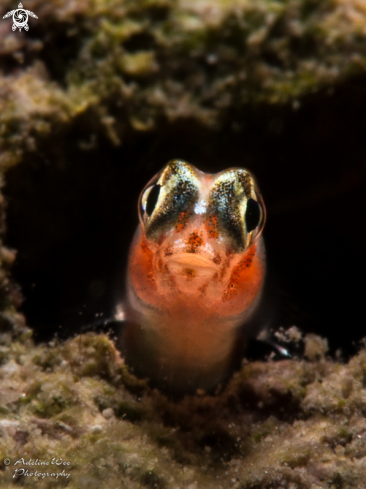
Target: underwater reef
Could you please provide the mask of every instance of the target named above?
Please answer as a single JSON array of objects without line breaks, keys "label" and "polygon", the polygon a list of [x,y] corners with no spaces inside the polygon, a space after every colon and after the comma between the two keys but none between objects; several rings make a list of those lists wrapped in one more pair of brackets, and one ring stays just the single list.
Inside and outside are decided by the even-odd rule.
[{"label": "underwater reef", "polygon": [[[122,230],[120,241],[111,239],[116,225],[103,203],[91,207],[91,193],[103,187],[103,198],[119,193],[117,186],[111,190],[111,181],[123,181],[135,194],[161,165],[174,156],[172,148],[186,148],[207,166],[219,167],[224,157],[215,162],[215,155],[241,155],[240,140],[261,128],[258,145],[270,134],[278,135],[306,105],[328,107],[334,93],[340,93],[333,107],[343,106],[337,117],[323,116],[321,127],[308,123],[300,153],[330,135],[327,130],[340,119],[352,120],[345,109],[353,99],[363,108],[366,100],[366,6],[362,0],[85,0],[29,0],[23,5],[39,18],[29,18],[29,31],[11,31],[12,19],[1,18],[18,2],[3,0],[0,9],[0,131],[0,289],[0,487],[75,488],[134,488],[337,489],[364,487],[366,478],[366,352],[364,348],[347,360],[328,353],[327,341],[313,334],[304,336],[304,355],[287,360],[246,361],[228,384],[212,396],[203,392],[175,401],[130,374],[111,338],[97,333],[48,341],[58,330],[57,321],[33,328],[37,341],[33,341],[27,287],[21,286],[16,263],[27,263],[24,274],[31,285],[33,272],[41,267],[52,290],[52,267],[64,268],[64,263],[50,265],[49,257],[71,222],[79,232],[82,219],[76,220],[80,208],[102,213],[97,225],[103,230],[87,242],[94,254],[94,241],[102,240],[117,251],[128,247],[127,230],[136,226],[135,216]],[[272,182],[277,178],[271,158],[256,161],[252,147],[246,154],[254,172],[266,169]],[[365,167],[342,177],[342,189],[365,177]],[[90,302],[102,300],[104,283],[93,281]],[[129,207],[122,206],[125,213],[135,215],[135,201],[125,189]],[[42,297],[34,309],[54,308],[56,303]],[[69,287],[70,297],[81,293],[78,278]],[[88,274],[88,265],[81,272],[73,261],[74,275]],[[309,161],[305,174],[321,171]],[[222,134],[225,148],[218,150],[215,141]],[[33,459],[50,465],[23,465]],[[294,209],[303,206],[302,194],[297,198]],[[14,472],[21,467],[25,470],[14,479]],[[108,166],[108,156],[115,161],[113,168]],[[327,168],[338,169],[331,159]],[[284,206],[281,200],[273,215]],[[314,201],[322,198],[314,190]],[[19,243],[20,253],[12,243]]]},{"label": "underwater reef", "polygon": [[[18,475],[25,487],[82,487],[161,488],[283,488],[300,489],[362,487],[366,476],[365,409],[366,350],[362,351],[344,365],[325,357],[327,346],[325,341],[314,335],[305,336],[305,359],[245,363],[227,386],[215,395],[209,396],[203,392],[177,400],[171,399],[130,374],[111,341],[104,335],[87,334],[60,344],[34,346],[18,342],[1,349],[0,426],[0,459],[10,458],[10,466],[1,465],[0,484],[4,487],[19,487],[13,477],[16,470],[23,469],[34,475]],[[50,466],[24,465],[23,462],[49,462]],[[36,471],[42,474],[66,473],[55,481],[55,475],[35,476]],[[69,464],[65,466],[51,465],[52,459]]]}]

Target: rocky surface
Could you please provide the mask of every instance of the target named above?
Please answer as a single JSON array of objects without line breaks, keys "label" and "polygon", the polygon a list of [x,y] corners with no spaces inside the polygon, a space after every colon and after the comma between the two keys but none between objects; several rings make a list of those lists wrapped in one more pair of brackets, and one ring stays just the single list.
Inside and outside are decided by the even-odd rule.
[{"label": "rocky surface", "polygon": [[[36,151],[40,139],[52,137],[58,130],[61,137],[74,119],[86,113],[95,118],[95,127],[108,135],[113,144],[121,144],[128,129],[145,132],[178,119],[191,118],[210,128],[227,124],[229,118],[249,106],[264,104],[292,104],[296,110],[302,97],[326,87],[330,89],[349,77],[364,73],[366,61],[364,38],[366,29],[366,14],[363,2],[355,0],[250,1],[244,0],[214,2],[187,0],[90,1],[72,2],[29,0],[27,7],[38,15],[38,19],[29,19],[30,32],[11,32],[11,19],[1,21],[0,37],[1,83],[1,162],[3,169],[19,161],[24,151]],[[2,15],[13,8],[13,2],[6,0],[1,7]]]},{"label": "rocky surface", "polygon": [[[91,487],[212,488],[283,488],[300,489],[362,487],[366,476],[366,454],[365,389],[366,351],[362,350],[347,364],[341,364],[324,357],[324,341],[314,335],[305,338],[307,352],[312,359],[258,362],[246,362],[226,387],[222,387],[214,397],[203,393],[178,400],[170,399],[129,374],[113,343],[104,335],[87,334],[64,343],[38,346],[16,342],[2,350],[0,401],[1,419],[0,457],[1,461],[0,484],[4,487],[18,487],[19,482],[27,487]],[[3,465],[4,458],[9,458],[11,464]]]}]

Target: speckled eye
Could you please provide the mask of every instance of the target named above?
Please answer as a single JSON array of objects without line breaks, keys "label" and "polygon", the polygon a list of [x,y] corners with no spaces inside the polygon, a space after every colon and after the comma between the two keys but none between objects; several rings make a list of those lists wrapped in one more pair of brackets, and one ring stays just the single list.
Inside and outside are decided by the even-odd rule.
[{"label": "speckled eye", "polygon": [[261,210],[259,204],[254,199],[250,198],[249,198],[246,206],[245,217],[245,222],[247,233],[249,233],[253,231],[259,224],[261,219]]},{"label": "speckled eye", "polygon": [[163,170],[155,175],[145,187],[140,195],[139,204],[139,215],[140,221],[146,233],[146,237],[153,241],[157,241],[162,234],[174,228],[181,213],[187,218],[189,212],[193,212],[193,209],[197,201],[199,190],[199,179],[197,175],[197,171],[189,164],[181,160],[170,160]]}]

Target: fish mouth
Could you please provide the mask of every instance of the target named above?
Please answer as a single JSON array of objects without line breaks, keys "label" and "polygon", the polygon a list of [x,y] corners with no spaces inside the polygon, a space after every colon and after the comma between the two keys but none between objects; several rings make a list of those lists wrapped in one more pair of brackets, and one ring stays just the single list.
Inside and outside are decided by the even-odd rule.
[{"label": "fish mouth", "polygon": [[176,267],[183,267],[193,269],[208,269],[210,270],[218,268],[213,261],[212,257],[205,255],[194,253],[185,253],[178,253],[169,258],[168,263],[169,267],[174,269]]}]

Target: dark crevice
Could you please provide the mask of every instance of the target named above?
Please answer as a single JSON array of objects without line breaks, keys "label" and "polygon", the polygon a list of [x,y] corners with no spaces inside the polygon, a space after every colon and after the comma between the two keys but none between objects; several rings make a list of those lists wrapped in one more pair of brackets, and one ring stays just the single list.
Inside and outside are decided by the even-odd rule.
[{"label": "dark crevice", "polygon": [[82,24],[75,19],[75,24],[65,23],[59,22],[55,23],[51,21],[47,25],[47,29],[44,33],[41,26],[35,25],[30,35],[41,38],[43,46],[39,53],[37,53],[37,58],[43,62],[47,68],[47,72],[52,80],[58,83],[64,88],[67,82],[64,75],[69,72],[70,67],[78,58],[81,47],[88,33],[74,26]]},{"label": "dark crevice", "polygon": [[67,131],[60,130],[48,139],[38,142],[37,152],[24,154],[22,163],[8,171],[6,188],[8,227],[7,245],[18,250],[18,258],[14,270],[15,279],[21,284],[25,299],[23,310],[38,339],[50,339],[56,331],[69,335],[79,331],[82,325],[94,322],[97,314],[110,315],[116,301],[123,297],[124,270],[129,246],[137,223],[137,201],[139,193],[152,176],[171,158],[187,159],[201,170],[215,172],[234,165],[248,167],[256,175],[267,207],[268,217],[264,233],[269,265],[280,300],[273,325],[288,327],[295,324],[304,329],[329,337],[332,350],[353,351],[352,343],[363,336],[364,290],[360,284],[366,272],[366,230],[362,223],[362,213],[366,203],[366,151],[364,146],[366,98],[365,79],[361,78],[337,89],[331,97],[327,91],[300,101],[300,108],[267,106],[228,111],[223,130],[209,131],[190,119],[169,125],[160,124],[159,130],[148,133],[126,132],[120,134],[123,144],[119,147],[112,146],[93,114],[82,115]]},{"label": "dark crevice", "polygon": [[151,34],[144,32],[146,33],[139,33],[132,36],[126,40],[123,44],[124,48],[129,52],[132,53],[140,51],[148,51],[152,50],[156,47],[156,43],[154,38]]}]

